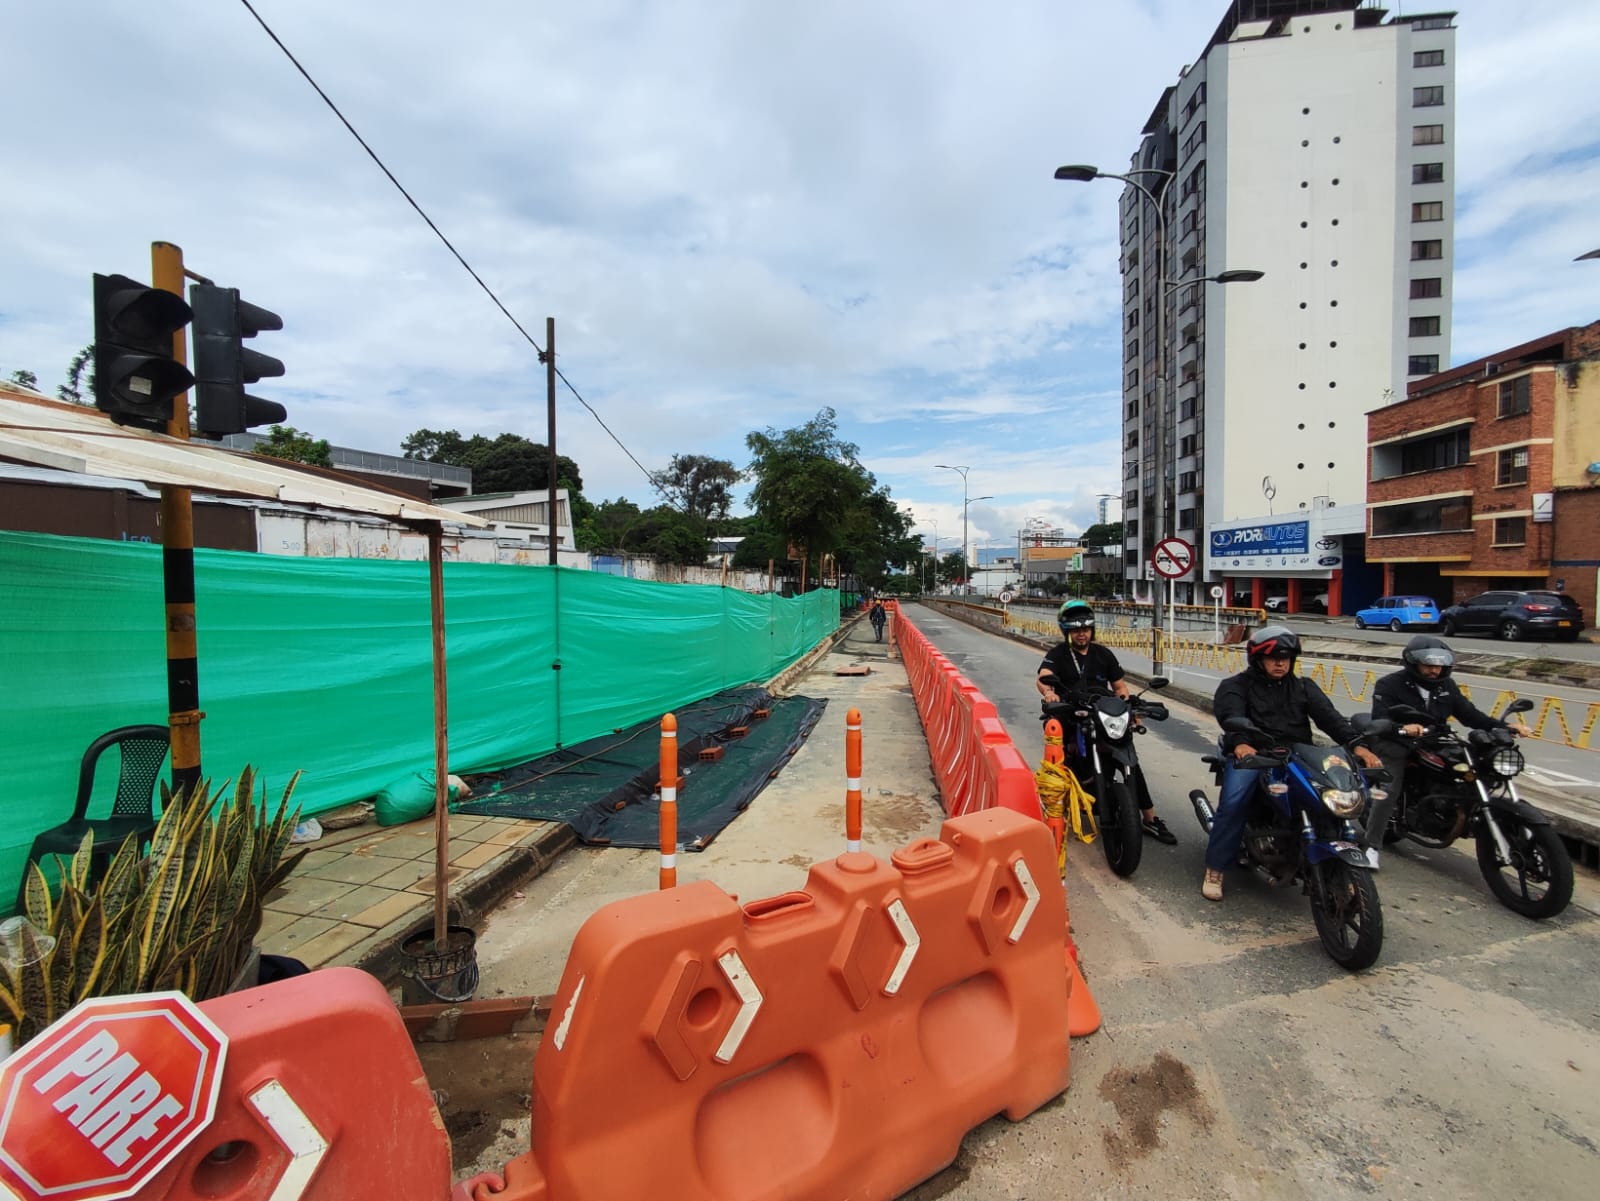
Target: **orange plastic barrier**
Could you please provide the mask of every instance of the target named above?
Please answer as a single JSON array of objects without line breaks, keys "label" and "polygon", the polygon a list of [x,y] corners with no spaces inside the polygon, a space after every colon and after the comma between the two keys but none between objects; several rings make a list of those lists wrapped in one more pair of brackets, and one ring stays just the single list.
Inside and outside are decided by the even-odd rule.
[{"label": "orange plastic barrier", "polygon": [[200,1009],[229,1037],[221,1088],[213,1121],[156,1178],[133,1195],[138,1201],[266,1201],[285,1197],[310,1201],[392,1201],[448,1197],[451,1184],[451,1147],[410,1038],[391,998],[376,978],[353,968],[329,968],[200,1003]]},{"label": "orange plastic barrier", "polygon": [[998,806],[1038,819],[1043,816],[1032,772],[1002,725],[994,705],[941,654],[903,614],[896,622],[897,641],[929,743],[930,755],[946,812],[952,816]]},{"label": "orange plastic barrier", "polygon": [[1067,1088],[1069,1061],[1064,904],[1048,834],[1041,822],[995,808],[945,822],[939,840],[918,839],[885,861],[853,852],[813,866],[805,889],[744,905],[707,881],[615,902],[597,911],[577,934],[534,1066],[532,1149],[497,1174],[458,1185],[457,1201],[597,1201],[668,1196],[677,1201],[812,1201],[895,1197],[952,1161],[965,1133],[999,1111],[1017,1121]]}]

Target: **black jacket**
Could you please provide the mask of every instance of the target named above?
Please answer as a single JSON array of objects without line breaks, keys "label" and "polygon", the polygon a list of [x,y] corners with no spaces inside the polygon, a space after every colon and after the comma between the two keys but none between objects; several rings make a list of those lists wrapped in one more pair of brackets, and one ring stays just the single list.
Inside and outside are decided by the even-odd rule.
[{"label": "black jacket", "polygon": [[[1315,681],[1291,673],[1278,681],[1273,679],[1262,670],[1253,666],[1221,682],[1214,696],[1213,711],[1220,726],[1230,717],[1247,716],[1256,728],[1271,736],[1275,745],[1312,742],[1312,722],[1332,739],[1344,745],[1357,737],[1359,732],[1336,708]],[[1249,741],[1248,736],[1229,731],[1224,733],[1223,746],[1230,752],[1238,745]]]},{"label": "black jacket", "polygon": [[1385,718],[1392,707],[1400,706],[1425,712],[1436,724],[1447,724],[1451,716],[1470,728],[1482,729],[1501,728],[1506,724],[1479,709],[1471,703],[1452,679],[1442,677],[1431,685],[1431,698],[1425,700],[1418,684],[1411,680],[1406,671],[1400,670],[1384,677],[1376,683],[1372,705],[1372,717]]},{"label": "black jacket", "polygon": [[1040,665],[1039,672],[1049,671],[1062,682],[1057,695],[1064,695],[1082,688],[1091,692],[1112,691],[1111,685],[1124,678],[1124,671],[1114,653],[1102,644],[1091,641],[1083,654],[1079,655],[1068,641],[1063,641],[1048,651]]}]

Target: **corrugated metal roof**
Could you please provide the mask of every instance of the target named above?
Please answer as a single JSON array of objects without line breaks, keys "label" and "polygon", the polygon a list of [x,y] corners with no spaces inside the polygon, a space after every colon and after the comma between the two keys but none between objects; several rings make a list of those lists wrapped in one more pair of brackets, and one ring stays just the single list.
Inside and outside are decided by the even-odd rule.
[{"label": "corrugated metal roof", "polygon": [[0,457],[86,475],[135,480],[155,487],[168,486],[255,497],[386,517],[401,522],[437,522],[481,528],[490,524],[478,516],[352,482],[316,468],[305,468],[257,455],[231,451],[207,443],[186,441],[116,424],[96,409],[54,401],[0,384]]}]

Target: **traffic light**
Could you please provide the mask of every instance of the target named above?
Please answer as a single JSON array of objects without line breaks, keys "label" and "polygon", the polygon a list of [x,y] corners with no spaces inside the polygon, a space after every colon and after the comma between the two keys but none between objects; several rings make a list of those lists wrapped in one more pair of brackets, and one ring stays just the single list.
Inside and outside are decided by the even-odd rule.
[{"label": "traffic light", "polygon": [[280,404],[247,394],[244,386],[266,377],[283,376],[283,362],[243,346],[243,339],[256,337],[262,331],[282,330],[282,320],[278,315],[240,299],[238,289],[195,283],[189,291],[195,320],[193,329],[196,399],[196,431],[212,439],[245,431],[253,426],[285,422],[287,410]]},{"label": "traffic light", "polygon": [[174,335],[191,320],[191,309],[180,296],[142,284],[123,275],[97,275],[93,277],[94,325],[94,397],[96,406],[118,422],[164,432],[172,416],[174,399],[190,387],[194,377],[174,356]]}]

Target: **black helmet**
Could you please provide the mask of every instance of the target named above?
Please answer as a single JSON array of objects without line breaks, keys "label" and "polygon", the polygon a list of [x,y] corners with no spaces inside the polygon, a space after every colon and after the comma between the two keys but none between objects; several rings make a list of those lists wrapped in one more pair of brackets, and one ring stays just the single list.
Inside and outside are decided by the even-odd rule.
[{"label": "black helmet", "polygon": [[1301,654],[1301,645],[1297,633],[1286,627],[1277,625],[1263,626],[1250,635],[1247,646],[1247,659],[1251,665],[1256,665],[1266,658],[1287,655],[1293,660]]},{"label": "black helmet", "polygon": [[1058,625],[1065,637],[1077,629],[1088,629],[1092,637],[1095,626],[1095,617],[1093,609],[1087,602],[1080,599],[1070,599],[1063,603],[1058,610]]},{"label": "black helmet", "polygon": [[1450,676],[1454,662],[1453,653],[1444,641],[1431,635],[1419,634],[1410,639],[1403,651],[1402,658],[1407,676],[1413,681],[1424,682],[1419,669],[1424,666],[1437,666],[1442,668],[1439,679]]}]

